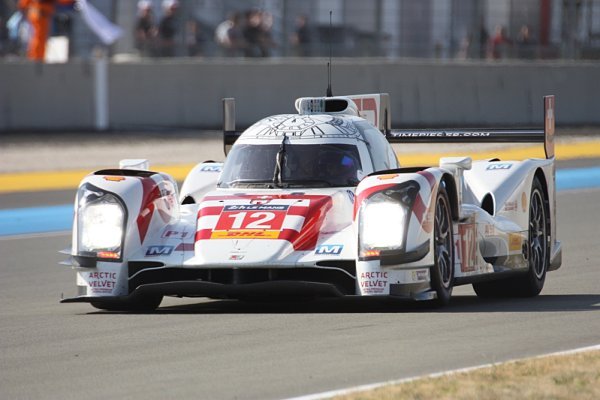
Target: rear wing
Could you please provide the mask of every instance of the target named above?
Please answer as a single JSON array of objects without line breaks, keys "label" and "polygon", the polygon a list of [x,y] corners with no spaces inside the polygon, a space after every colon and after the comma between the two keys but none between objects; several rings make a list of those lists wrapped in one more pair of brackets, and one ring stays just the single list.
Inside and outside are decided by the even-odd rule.
[{"label": "rear wing", "polygon": [[370,122],[382,132],[390,132],[391,128],[391,116],[389,111],[390,105],[389,94],[385,93],[378,93],[376,94],[372,94],[352,95],[346,96],[356,104],[359,116]]},{"label": "rear wing", "polygon": [[383,130],[389,142],[394,143],[448,143],[481,142],[538,143],[544,143],[545,154],[548,159],[555,157],[554,146],[555,120],[555,95],[544,96],[544,123],[543,128],[537,129],[466,129],[432,130]]}]

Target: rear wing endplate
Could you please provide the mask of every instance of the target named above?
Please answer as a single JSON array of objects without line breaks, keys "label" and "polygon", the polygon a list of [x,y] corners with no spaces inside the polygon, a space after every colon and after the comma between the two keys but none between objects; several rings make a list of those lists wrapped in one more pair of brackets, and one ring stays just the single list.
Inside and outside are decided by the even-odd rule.
[{"label": "rear wing endplate", "polygon": [[545,154],[548,159],[555,157],[554,144],[555,122],[555,95],[544,96],[544,124],[543,129],[460,129],[438,130],[392,130],[386,132],[386,136],[389,142],[394,143],[430,143],[434,142],[441,143],[482,142],[535,143],[544,143]]}]

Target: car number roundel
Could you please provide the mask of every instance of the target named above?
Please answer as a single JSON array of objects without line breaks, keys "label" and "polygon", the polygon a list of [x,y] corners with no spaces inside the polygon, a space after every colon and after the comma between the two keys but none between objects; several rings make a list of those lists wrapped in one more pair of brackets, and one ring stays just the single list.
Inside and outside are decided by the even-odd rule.
[{"label": "car number roundel", "polygon": [[273,238],[277,238],[282,228],[288,209],[287,205],[268,206],[258,205],[228,205],[223,208],[215,227],[210,237],[212,238],[252,237]]}]

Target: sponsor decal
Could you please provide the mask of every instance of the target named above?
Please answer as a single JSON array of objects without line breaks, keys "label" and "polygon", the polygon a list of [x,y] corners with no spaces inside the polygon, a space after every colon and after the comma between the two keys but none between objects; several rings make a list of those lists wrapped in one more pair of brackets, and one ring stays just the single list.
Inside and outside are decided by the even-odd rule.
[{"label": "sponsor decal", "polygon": [[486,169],[489,170],[507,170],[511,168],[513,164],[509,163],[494,163],[489,165],[488,165]]},{"label": "sponsor decal", "polygon": [[126,179],[125,177],[119,176],[104,176],[104,179],[107,181],[116,182],[120,182]]},{"label": "sponsor decal", "polygon": [[250,204],[258,204],[260,205],[269,203],[271,200],[271,198],[266,196],[263,197],[250,200]]},{"label": "sponsor decal", "polygon": [[290,205],[280,205],[258,204],[248,204],[246,205],[226,205],[223,210],[224,212],[231,211],[266,211],[264,210],[273,211],[287,211]]},{"label": "sponsor decal", "polygon": [[247,230],[237,229],[239,230],[221,231],[214,231],[211,235],[210,239],[230,239],[234,238],[239,239],[277,239],[279,236],[280,230]]},{"label": "sponsor decal", "polygon": [[405,138],[411,137],[415,138],[432,137],[454,137],[458,138],[463,137],[490,137],[492,134],[489,132],[464,132],[456,131],[458,132],[435,131],[419,131],[415,132],[401,132],[394,134],[394,137]]},{"label": "sponsor decal", "polygon": [[522,246],[523,240],[521,235],[517,233],[510,233],[509,236],[509,251],[520,251],[522,250]]},{"label": "sponsor decal", "polygon": [[170,255],[173,251],[174,247],[173,246],[155,245],[154,245],[147,247],[146,256],[152,257],[155,256],[166,256]]},{"label": "sponsor decal", "polygon": [[429,278],[429,271],[427,270],[418,270],[412,272],[412,280],[415,282],[427,281]]},{"label": "sponsor decal", "polygon": [[359,276],[359,283],[362,291],[366,294],[379,294],[384,293],[389,281],[388,280],[388,272],[380,271],[368,271],[364,272],[361,272]]},{"label": "sponsor decal", "polygon": [[503,210],[507,212],[513,212],[518,211],[518,205],[516,199],[515,201],[507,202],[505,204]]},{"label": "sponsor decal", "polygon": [[117,272],[101,272],[95,271],[93,272],[85,272],[81,273],[86,285],[91,289],[92,294],[101,294],[112,293],[112,292],[116,285],[117,279]]},{"label": "sponsor decal", "polygon": [[390,180],[395,178],[399,176],[399,174],[384,174],[386,175],[381,175],[377,176],[377,179],[380,180]]},{"label": "sponsor decal", "polygon": [[339,244],[323,244],[316,247],[315,254],[324,255],[340,255],[342,252],[344,246]]},{"label": "sponsor decal", "polygon": [[361,117],[366,119],[372,121],[373,125],[378,126],[377,102],[375,98],[352,98],[358,109]]},{"label": "sponsor decal", "polygon": [[459,224],[458,228],[459,238],[456,248],[460,251],[458,251],[460,259],[461,269],[462,272],[470,272],[475,271],[477,261],[476,244],[476,223],[467,223],[465,224]]},{"label": "sponsor decal", "polygon": [[182,232],[174,230],[165,230],[161,236],[163,238],[179,239],[183,239],[187,238],[190,234],[190,232],[186,232],[184,231]]},{"label": "sponsor decal", "polygon": [[242,254],[232,254],[229,256],[229,260],[233,261],[237,261],[241,260],[246,256]]},{"label": "sponsor decal", "polygon": [[524,192],[522,192],[521,199],[522,212],[525,213],[527,210],[527,202],[528,202],[526,193]]},{"label": "sponsor decal", "polygon": [[222,166],[220,165],[205,165],[207,166],[203,166],[200,170],[202,172],[221,172],[222,168]]}]

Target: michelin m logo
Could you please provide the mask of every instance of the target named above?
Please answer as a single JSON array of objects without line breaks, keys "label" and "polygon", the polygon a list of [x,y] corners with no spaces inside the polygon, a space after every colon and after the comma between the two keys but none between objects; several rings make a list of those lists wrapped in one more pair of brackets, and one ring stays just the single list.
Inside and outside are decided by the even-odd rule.
[{"label": "michelin m logo", "polygon": [[168,246],[155,245],[147,247],[146,256],[167,256],[171,254],[173,250],[173,246]]},{"label": "michelin m logo", "polygon": [[486,169],[489,170],[507,170],[511,168],[512,166],[512,164],[508,163],[501,163],[497,164],[492,164],[488,165]]},{"label": "michelin m logo", "polygon": [[201,167],[201,172],[221,172],[222,168],[222,166],[220,165],[206,165]]},{"label": "michelin m logo", "polygon": [[344,246],[343,245],[333,244],[323,244],[325,245],[320,245],[316,248],[315,253],[315,254],[324,255],[337,255],[341,254],[342,251]]}]

